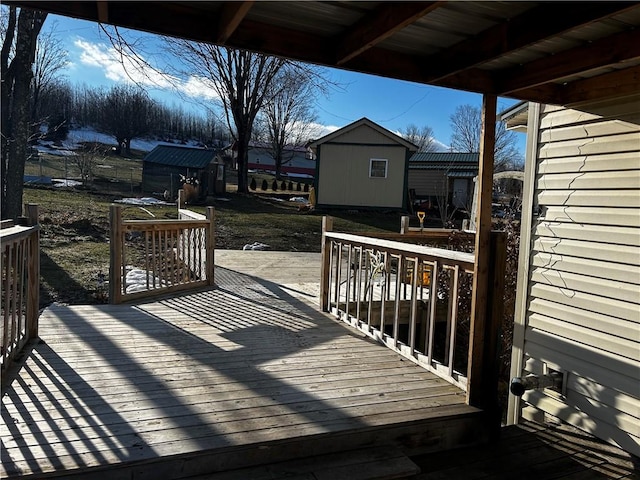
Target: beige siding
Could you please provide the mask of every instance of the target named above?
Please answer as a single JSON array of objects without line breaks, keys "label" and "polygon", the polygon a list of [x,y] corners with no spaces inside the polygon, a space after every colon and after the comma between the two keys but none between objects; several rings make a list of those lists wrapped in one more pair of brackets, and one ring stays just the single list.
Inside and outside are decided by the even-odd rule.
[{"label": "beige siding", "polygon": [[565,397],[547,389],[526,392],[520,407],[532,405],[549,414],[575,425],[640,456],[640,125],[640,102],[621,102],[609,102],[587,112],[542,106],[538,118],[540,130],[527,132],[537,139],[536,171],[531,174],[534,184],[530,207],[535,214],[531,223],[526,286],[527,298],[517,323],[523,327],[524,341],[515,351],[522,352],[523,360],[514,359],[514,364],[523,366],[524,370],[513,374],[542,373],[545,366],[568,372]]},{"label": "beige siding", "polygon": [[347,132],[345,132],[331,142],[343,143],[366,144],[370,144],[391,145],[396,143],[392,139],[371,127],[367,125],[362,125]]},{"label": "beige siding", "polygon": [[[328,143],[322,145],[320,150],[317,201],[320,205],[402,208],[405,193],[404,188],[406,160],[406,149],[402,146],[382,146],[339,144]],[[387,178],[369,178],[370,159],[388,159]],[[340,142],[345,139],[341,135]],[[373,129],[365,128],[375,133]]]}]

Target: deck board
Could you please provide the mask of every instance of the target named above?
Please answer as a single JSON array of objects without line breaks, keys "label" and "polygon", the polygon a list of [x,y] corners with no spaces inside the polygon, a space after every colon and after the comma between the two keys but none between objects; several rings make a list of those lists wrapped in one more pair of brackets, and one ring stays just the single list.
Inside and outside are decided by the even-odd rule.
[{"label": "deck board", "polygon": [[[40,342],[32,345],[10,385],[3,390],[1,476],[36,475],[81,471],[94,473],[94,478],[152,478],[159,470],[175,479],[204,472],[203,467],[224,470],[234,463],[247,466],[266,461],[265,447],[271,455],[285,451],[292,457],[312,448],[322,452],[376,444],[402,437],[416,449],[423,440],[429,449],[444,445],[456,436],[468,443],[479,440],[480,411],[464,404],[464,392],[317,310],[299,284],[282,290],[276,283],[221,269],[217,271],[218,288],[132,305],[53,306],[44,311],[40,320]],[[167,458],[162,467],[151,462]],[[118,467],[107,474],[106,466]]]}]

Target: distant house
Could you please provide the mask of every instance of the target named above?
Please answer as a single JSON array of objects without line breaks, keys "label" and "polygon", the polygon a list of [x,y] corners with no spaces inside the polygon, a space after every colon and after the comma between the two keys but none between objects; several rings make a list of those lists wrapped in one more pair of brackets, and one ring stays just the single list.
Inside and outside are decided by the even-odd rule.
[{"label": "distant house", "polygon": [[143,192],[150,194],[161,194],[167,191],[170,198],[175,198],[177,190],[181,187],[180,176],[189,177],[195,177],[199,180],[201,187],[201,196],[225,193],[225,166],[221,163],[216,163],[216,150],[167,145],[158,145],[144,157],[143,162],[142,184]]},{"label": "distant house", "polygon": [[418,152],[409,159],[408,187],[415,198],[436,203],[446,198],[448,204],[458,208],[466,208],[470,203],[473,192],[473,178],[478,175],[479,159],[479,153],[429,152]]},{"label": "distant house", "polygon": [[418,147],[365,117],[313,142],[310,147],[315,150],[317,165],[315,183],[317,207],[407,209],[407,170],[409,159]]},{"label": "distant house", "polygon": [[[304,146],[295,146],[291,145],[284,148],[282,155],[282,164],[281,173],[291,176],[313,177],[315,175],[316,165],[315,157],[309,149]],[[252,142],[249,147],[248,156],[248,169],[252,170],[269,172],[275,174],[275,161],[268,145],[260,143]]]},{"label": "distant house", "polygon": [[[308,177],[314,177],[316,170],[316,163],[315,156],[310,149],[303,145],[297,146],[289,145],[284,147],[282,158],[282,164],[281,173],[289,176]],[[250,142],[249,146],[247,166],[248,170],[275,174],[275,161],[272,155],[270,146],[264,142]],[[237,148],[235,143],[225,148],[220,157],[224,158],[229,168],[237,169]]]}]

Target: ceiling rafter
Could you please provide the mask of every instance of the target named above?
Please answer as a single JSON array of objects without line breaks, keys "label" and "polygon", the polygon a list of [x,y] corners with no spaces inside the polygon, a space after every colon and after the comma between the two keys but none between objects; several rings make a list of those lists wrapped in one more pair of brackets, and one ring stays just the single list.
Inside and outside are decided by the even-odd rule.
[{"label": "ceiling rafter", "polygon": [[350,27],[347,33],[336,42],[336,65],[342,65],[368,49],[374,46],[434,10],[447,3],[443,1],[434,1],[430,2],[402,2],[384,3],[375,10],[367,14],[359,21]]},{"label": "ceiling rafter", "polygon": [[640,65],[636,66],[614,71],[597,76],[575,81],[563,86],[562,105],[571,106],[576,106],[581,103],[618,97],[622,97],[636,95],[640,92]]},{"label": "ceiling rafter", "polygon": [[[579,9],[574,2],[550,2],[527,11],[508,21],[502,23],[445,50],[424,59],[431,67],[431,73],[425,78],[425,82],[432,82],[492,60],[500,56],[565,32],[600,20],[636,6],[633,2],[588,2],[581,4]],[[536,24],[536,29],[530,26]]]},{"label": "ceiling rafter", "polygon": [[635,59],[640,58],[640,29],[634,29],[621,33],[612,35],[590,43],[530,62],[525,65],[504,71],[500,75],[498,89],[501,94],[507,94],[564,78],[578,73]]},{"label": "ceiling rafter", "polygon": [[218,27],[218,32],[216,42],[224,45],[232,34],[234,33],[253,5],[255,1],[244,1],[240,2],[225,2],[223,5],[219,14]]},{"label": "ceiling rafter", "polygon": [[109,23],[109,5],[107,1],[100,0],[96,2],[97,14],[98,21],[101,23]]}]

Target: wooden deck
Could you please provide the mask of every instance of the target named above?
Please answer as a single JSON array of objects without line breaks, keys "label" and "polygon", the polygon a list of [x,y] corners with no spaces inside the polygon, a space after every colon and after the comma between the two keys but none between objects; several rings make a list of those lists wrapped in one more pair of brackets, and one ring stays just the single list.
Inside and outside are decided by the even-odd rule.
[{"label": "wooden deck", "polygon": [[422,453],[478,443],[485,439],[484,414],[465,404],[465,395],[457,388],[318,311],[314,295],[305,290],[308,278],[295,277],[287,286],[219,267],[216,271],[217,288],[136,305],[52,306],[40,318],[40,341],[27,350],[21,368],[3,391],[2,427],[2,477],[35,477],[80,475],[84,478],[131,479],[178,478],[354,449],[395,448],[403,455]]}]

